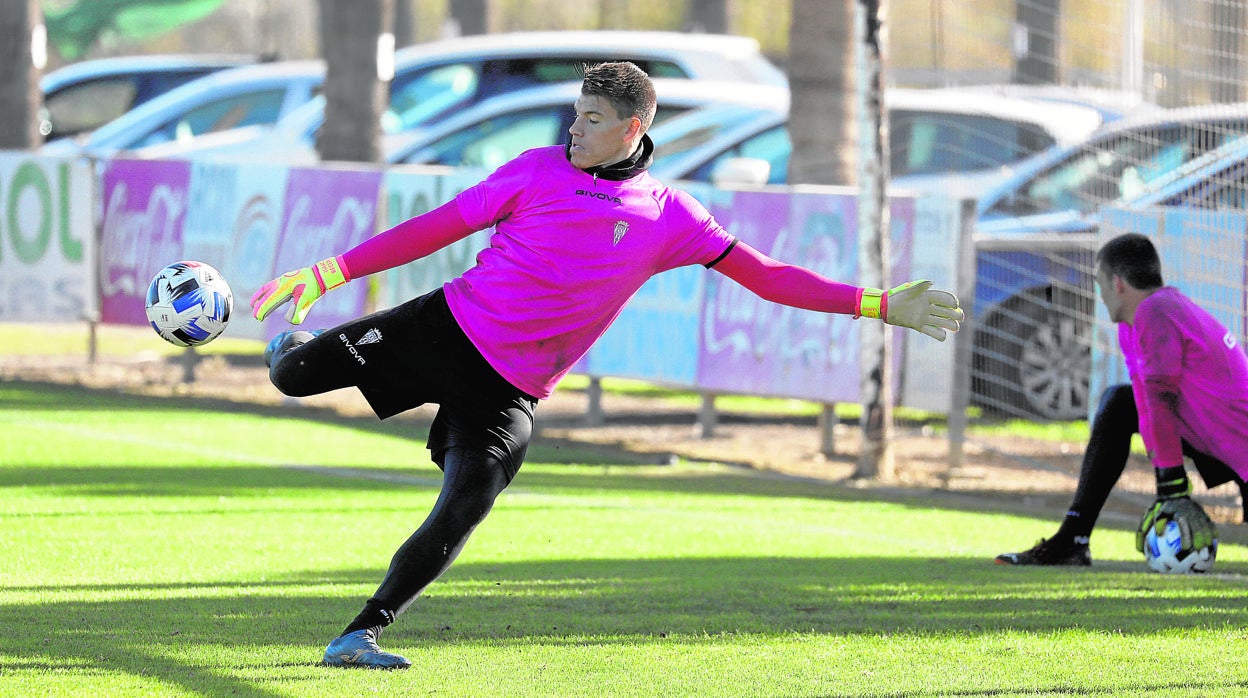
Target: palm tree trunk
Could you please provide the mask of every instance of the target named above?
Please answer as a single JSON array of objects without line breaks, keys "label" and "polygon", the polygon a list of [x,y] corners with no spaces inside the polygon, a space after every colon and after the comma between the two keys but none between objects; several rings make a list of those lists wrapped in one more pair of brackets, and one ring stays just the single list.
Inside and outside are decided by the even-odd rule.
[{"label": "palm tree trunk", "polygon": [[[35,28],[43,24],[42,15],[37,0],[0,0],[0,149],[29,150],[38,147],[42,140],[38,127],[38,111],[43,99],[39,87],[40,67],[36,67],[32,38],[35,34]],[[46,42],[38,50],[46,51]]]},{"label": "palm tree trunk", "polygon": [[317,139],[317,148],[323,161],[375,162],[379,160],[380,115],[388,94],[388,84],[383,84],[378,76],[378,48],[380,35],[392,31],[394,0],[320,0],[322,52],[326,60],[327,70],[324,92],[326,100],[325,121]]}]

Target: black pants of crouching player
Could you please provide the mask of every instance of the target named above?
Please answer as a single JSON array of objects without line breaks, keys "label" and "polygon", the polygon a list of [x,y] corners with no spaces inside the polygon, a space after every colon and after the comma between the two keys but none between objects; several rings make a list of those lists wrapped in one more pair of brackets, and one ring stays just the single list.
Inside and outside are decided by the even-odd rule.
[{"label": "black pants of crouching player", "polygon": [[490,366],[460,329],[440,289],[403,304],[332,328],[317,336],[297,331],[275,351],[269,378],[280,391],[289,396],[302,397],[348,387],[358,388],[379,418],[384,419],[428,402],[439,406],[429,434],[428,449],[445,476],[438,499],[422,525],[398,548],[378,589],[343,633],[369,627],[378,633],[410,605],[424,589],[450,566],[477,525],[486,517],[497,497],[517,474],[531,438],[537,400],[511,385]]},{"label": "black pants of crouching player", "polygon": [[[1121,476],[1128,461],[1132,436],[1139,432],[1139,418],[1131,384],[1109,386],[1103,393],[1091,426],[1089,443],[1085,451],[1076,492],[1058,536],[1088,537],[1115,484]],[[1190,458],[1207,486],[1212,488],[1233,480],[1239,484],[1242,492],[1246,495],[1244,482],[1231,468],[1217,458],[1197,450],[1183,439],[1182,450],[1184,455]],[[1244,516],[1248,521],[1248,501],[1244,501]]]}]

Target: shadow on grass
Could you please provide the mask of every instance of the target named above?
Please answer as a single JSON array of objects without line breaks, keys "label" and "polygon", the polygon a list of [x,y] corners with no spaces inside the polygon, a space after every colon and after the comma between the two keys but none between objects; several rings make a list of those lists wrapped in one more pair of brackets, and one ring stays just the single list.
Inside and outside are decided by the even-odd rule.
[{"label": "shadow on grass", "polygon": [[[971,638],[1007,633],[1044,634],[1061,631],[1147,636],[1170,630],[1214,631],[1248,625],[1248,590],[1241,586],[1156,578],[1110,570],[1002,570],[964,559],[735,557],[696,559],[616,559],[499,563],[460,563],[385,634],[387,645],[402,652],[433,645],[586,645],[618,648],[650,643],[721,644],[734,635],[825,635],[845,638],[891,636]],[[318,661],[324,644],[352,617],[379,577],[378,570],[349,569],[299,572],[239,583],[84,585],[4,588],[7,595],[118,597],[114,600],[11,602],[0,607],[0,654],[6,658],[0,676],[67,670],[97,674],[117,672],[150,677],[195,692],[264,696],[285,692],[265,689],[266,680],[285,688],[307,674],[302,669],[257,681],[240,678],[274,668],[310,666]],[[1242,688],[1245,682],[1207,685],[1214,692]],[[344,600],[342,585],[358,587],[357,598]],[[929,695],[994,695],[990,692],[934,692]],[[294,646],[301,659],[282,661]]]}]

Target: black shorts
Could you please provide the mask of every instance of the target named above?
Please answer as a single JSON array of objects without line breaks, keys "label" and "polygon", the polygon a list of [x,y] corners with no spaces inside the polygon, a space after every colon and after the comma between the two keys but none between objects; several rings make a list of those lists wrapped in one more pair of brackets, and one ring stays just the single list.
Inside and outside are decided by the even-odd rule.
[{"label": "black shorts", "polygon": [[459,447],[487,451],[503,463],[510,481],[519,469],[532,436],[535,410],[538,400],[510,384],[492,368],[464,333],[451,313],[441,288],[407,302],[334,327],[281,358],[282,371],[298,370],[297,382],[313,382],[306,394],[351,386],[357,387],[381,420],[427,403],[440,405],[427,440],[434,461],[441,467],[447,449]]}]

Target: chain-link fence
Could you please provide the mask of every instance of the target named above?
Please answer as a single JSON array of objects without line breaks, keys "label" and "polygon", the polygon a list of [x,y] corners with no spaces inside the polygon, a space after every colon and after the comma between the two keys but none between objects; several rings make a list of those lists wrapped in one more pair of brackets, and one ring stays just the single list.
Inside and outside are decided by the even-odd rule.
[{"label": "chain-link fence", "polygon": [[[1077,3],[1039,0],[977,5],[978,16],[944,3],[933,3],[926,17],[893,14],[894,85],[937,87],[957,86],[1036,100],[1078,103],[1100,110],[1106,122],[1090,139],[1005,167],[967,192],[976,198],[974,294],[972,300],[974,343],[971,377],[973,427],[1018,418],[1031,424],[1086,419],[1106,385],[1125,379],[1113,329],[1093,289],[1093,257],[1098,244],[1126,230],[1147,234],[1158,242],[1166,268],[1166,281],[1198,299],[1245,342],[1246,286],[1245,208],[1248,203],[1248,101],[1248,77],[1243,49],[1248,29],[1248,4],[1239,0],[1120,0]],[[983,438],[980,445],[1014,457],[1020,470],[1054,466],[1075,474],[1081,451],[1034,458],[1043,449],[1019,434],[1004,438]],[[1239,490],[1229,484],[1215,492],[1198,492],[1225,520],[1239,520]],[[1154,487],[1149,467],[1128,467],[1122,490],[1149,497]],[[896,43],[898,36],[930,40],[927,59]]]}]

